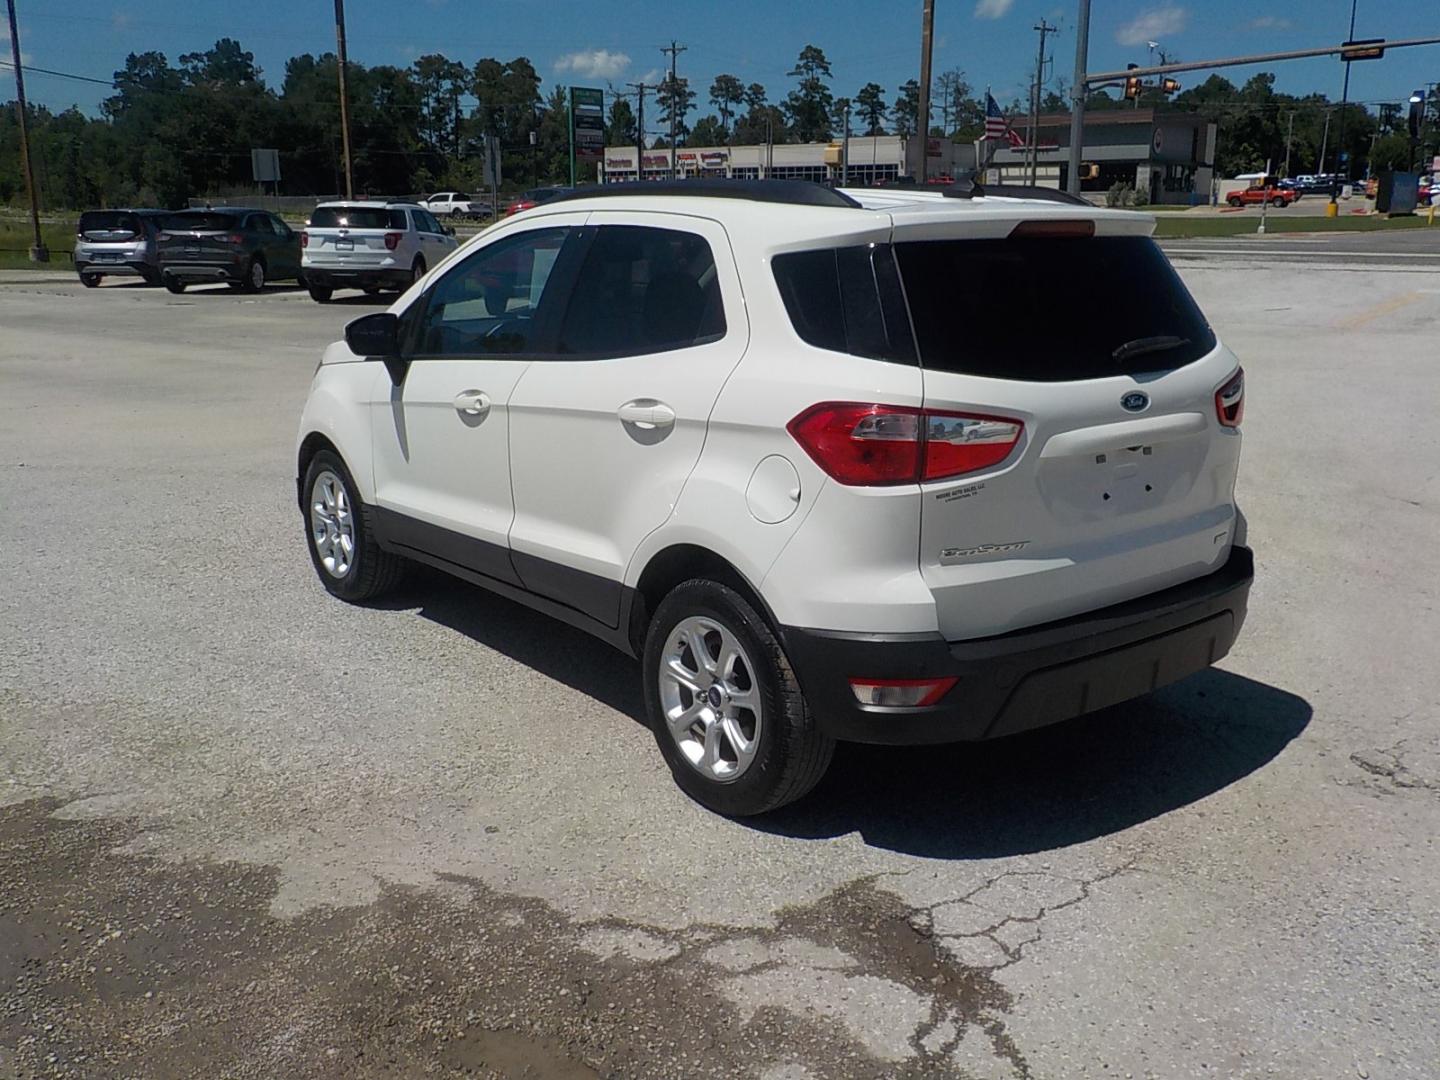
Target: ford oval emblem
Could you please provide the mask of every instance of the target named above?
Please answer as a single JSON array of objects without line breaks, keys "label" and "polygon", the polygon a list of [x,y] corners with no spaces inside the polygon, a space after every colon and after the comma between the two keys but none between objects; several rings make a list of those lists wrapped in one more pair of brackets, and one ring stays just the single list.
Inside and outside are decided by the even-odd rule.
[{"label": "ford oval emblem", "polygon": [[1145,410],[1150,405],[1150,400],[1147,394],[1137,391],[1133,391],[1125,394],[1121,399],[1121,406],[1128,411],[1137,412]]}]

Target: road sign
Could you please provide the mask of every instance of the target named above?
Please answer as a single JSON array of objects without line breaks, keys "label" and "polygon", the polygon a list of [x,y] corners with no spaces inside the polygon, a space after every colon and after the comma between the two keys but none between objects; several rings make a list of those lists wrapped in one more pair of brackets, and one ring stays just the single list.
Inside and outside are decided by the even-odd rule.
[{"label": "road sign", "polygon": [[257,183],[278,183],[281,177],[278,153],[278,149],[265,149],[253,148],[251,152],[253,180]]},{"label": "road sign", "polygon": [[1342,43],[1341,59],[1348,62],[1354,61],[1379,59],[1383,57],[1385,39],[1358,39]]},{"label": "road sign", "polygon": [[484,136],[482,169],[483,173],[483,185],[497,189],[501,183],[501,146],[499,137],[495,135]]}]

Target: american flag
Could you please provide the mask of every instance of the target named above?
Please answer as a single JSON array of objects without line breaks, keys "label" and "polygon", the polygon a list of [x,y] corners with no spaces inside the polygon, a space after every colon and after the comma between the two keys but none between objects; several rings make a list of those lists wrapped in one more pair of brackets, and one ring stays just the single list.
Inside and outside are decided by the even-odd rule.
[{"label": "american flag", "polygon": [[1025,146],[1024,138],[1011,128],[1009,123],[993,96],[987,90],[985,116],[984,139],[1006,139],[1011,147],[1017,148]]}]

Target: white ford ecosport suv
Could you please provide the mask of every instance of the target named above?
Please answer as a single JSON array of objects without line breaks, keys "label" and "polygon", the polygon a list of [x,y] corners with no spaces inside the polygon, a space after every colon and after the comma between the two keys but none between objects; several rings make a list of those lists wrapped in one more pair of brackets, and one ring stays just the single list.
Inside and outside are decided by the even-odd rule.
[{"label": "white ford ecosport suv", "polygon": [[1243,622],[1253,565],[1235,495],[1244,377],[1150,237],[1154,219],[1031,189],[843,192],[801,182],[692,181],[592,188],[494,226],[405,293],[390,311],[355,320],[318,366],[299,428],[297,488],[311,555],[322,584],[337,597],[362,602],[397,584],[409,560],[430,564],[588,631],[641,660],[645,706],[660,749],[682,789],[726,815],[759,814],[803,795],[823,776],[836,740],[918,744],[989,738],[1034,728],[1129,699],[1204,668],[1227,653]]}]

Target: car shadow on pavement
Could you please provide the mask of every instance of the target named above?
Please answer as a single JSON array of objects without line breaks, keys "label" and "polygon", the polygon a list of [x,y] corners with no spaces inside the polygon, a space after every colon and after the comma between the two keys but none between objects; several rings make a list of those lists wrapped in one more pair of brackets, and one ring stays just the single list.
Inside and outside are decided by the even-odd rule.
[{"label": "car shadow on pavement", "polygon": [[[741,822],[760,831],[800,839],[819,839],[857,833],[871,846],[929,858],[956,859],[1004,857],[1060,848],[1114,833],[1201,800],[1265,766],[1305,729],[1313,713],[1308,702],[1290,692],[1213,667],[1149,696],[1041,730],[990,742],[911,747],[840,744],[827,776],[809,797],[773,813]],[[411,609],[646,725],[638,663],[580,631],[427,568],[418,568],[408,587],[392,602],[395,609]]]},{"label": "car shadow on pavement", "polygon": [[1309,723],[1313,710],[1302,697],[1214,667],[1146,697],[1041,730],[990,742],[907,748],[841,744],[827,777],[807,799],[753,822],[762,831],[800,838],[823,838],[858,832],[870,846],[924,857],[947,859],[996,858],[1056,849],[1108,835],[1198,801],[1255,772],[1276,757]]}]

